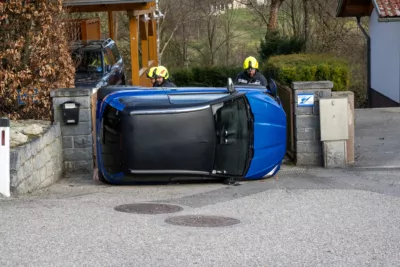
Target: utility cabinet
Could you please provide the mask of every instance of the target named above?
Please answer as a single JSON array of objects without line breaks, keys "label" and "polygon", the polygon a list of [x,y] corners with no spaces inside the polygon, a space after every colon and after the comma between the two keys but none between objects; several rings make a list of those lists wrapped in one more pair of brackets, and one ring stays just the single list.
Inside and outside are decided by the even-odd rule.
[{"label": "utility cabinet", "polygon": [[347,141],[349,137],[348,124],[348,101],[347,97],[330,97],[332,98],[320,99],[320,118],[321,140],[323,143],[324,167],[329,168],[333,168],[337,167],[342,168],[346,167],[347,161]]}]

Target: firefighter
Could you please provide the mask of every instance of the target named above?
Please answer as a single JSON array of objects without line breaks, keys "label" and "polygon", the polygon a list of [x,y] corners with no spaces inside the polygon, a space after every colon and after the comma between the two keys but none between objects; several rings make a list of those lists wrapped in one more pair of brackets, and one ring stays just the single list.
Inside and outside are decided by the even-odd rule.
[{"label": "firefighter", "polygon": [[159,66],[154,70],[154,74],[155,80],[154,87],[176,87],[176,85],[170,81],[169,77],[169,73],[167,69],[163,66]]},{"label": "firefighter", "polygon": [[147,78],[149,78],[151,82],[152,86],[154,86],[156,80],[154,74],[154,70],[158,67],[151,67],[147,73],[146,76],[147,74]]},{"label": "firefighter", "polygon": [[250,84],[266,86],[268,85],[267,80],[262,73],[259,72],[259,64],[255,57],[249,56],[244,60],[243,65],[244,71],[238,74],[235,80],[235,84]]}]

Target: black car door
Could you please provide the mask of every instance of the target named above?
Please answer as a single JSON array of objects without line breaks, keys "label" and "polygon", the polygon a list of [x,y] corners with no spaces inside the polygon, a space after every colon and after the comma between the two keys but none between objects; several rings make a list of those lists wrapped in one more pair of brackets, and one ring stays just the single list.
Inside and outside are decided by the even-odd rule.
[{"label": "black car door", "polygon": [[[214,116],[215,120],[215,125],[217,136],[217,141],[215,153],[214,169],[219,173],[227,175],[238,176],[243,175],[246,169],[247,160],[249,156],[251,141],[252,129],[250,116],[247,103],[244,96],[238,97],[214,106],[216,109]],[[222,106],[217,106],[222,104]]]}]

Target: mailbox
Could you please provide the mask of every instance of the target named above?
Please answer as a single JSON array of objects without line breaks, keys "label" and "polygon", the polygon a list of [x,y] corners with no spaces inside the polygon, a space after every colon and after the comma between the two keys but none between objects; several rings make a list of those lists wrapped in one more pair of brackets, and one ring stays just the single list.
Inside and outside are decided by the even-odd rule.
[{"label": "mailbox", "polygon": [[72,101],[67,101],[61,104],[60,104],[62,112],[63,119],[64,123],[69,124],[78,124],[79,120],[79,115],[80,103],[79,103]]}]

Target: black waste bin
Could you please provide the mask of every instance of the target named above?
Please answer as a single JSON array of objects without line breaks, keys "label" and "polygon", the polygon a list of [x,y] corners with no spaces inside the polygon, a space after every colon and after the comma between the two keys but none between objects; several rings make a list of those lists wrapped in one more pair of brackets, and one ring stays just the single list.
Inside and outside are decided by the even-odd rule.
[{"label": "black waste bin", "polygon": [[79,122],[79,117],[80,103],[73,101],[67,101],[61,104],[60,104],[62,112],[63,119],[64,123],[69,124],[78,124]]}]

